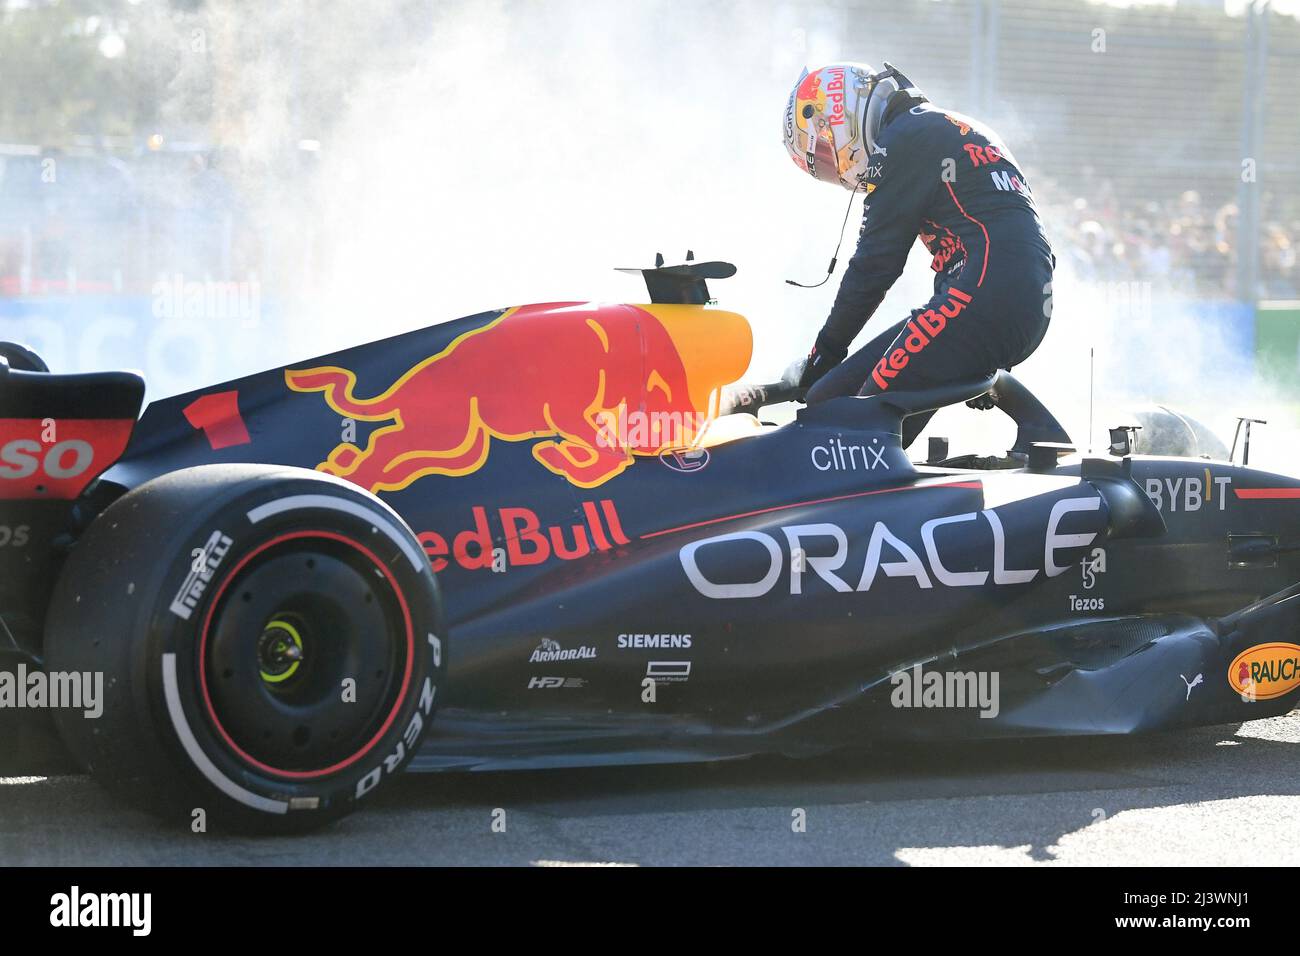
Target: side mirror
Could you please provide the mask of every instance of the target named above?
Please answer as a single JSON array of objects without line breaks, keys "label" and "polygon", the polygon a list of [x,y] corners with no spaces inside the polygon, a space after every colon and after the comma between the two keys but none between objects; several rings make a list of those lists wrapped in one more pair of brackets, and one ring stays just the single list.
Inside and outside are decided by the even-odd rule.
[{"label": "side mirror", "polygon": [[1133,453],[1136,443],[1136,432],[1143,427],[1139,425],[1124,425],[1116,427],[1109,428],[1110,443],[1109,448],[1110,454],[1119,457],[1125,457]]}]

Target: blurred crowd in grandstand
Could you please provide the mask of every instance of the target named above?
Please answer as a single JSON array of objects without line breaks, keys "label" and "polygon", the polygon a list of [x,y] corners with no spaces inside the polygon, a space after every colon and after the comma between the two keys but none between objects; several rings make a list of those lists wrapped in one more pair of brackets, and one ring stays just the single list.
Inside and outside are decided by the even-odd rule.
[{"label": "blurred crowd in grandstand", "polygon": [[1067,262],[1076,277],[1095,282],[1149,281],[1154,291],[1178,293],[1200,298],[1293,299],[1300,297],[1300,266],[1297,262],[1297,244],[1300,240],[1300,221],[1287,222],[1265,219],[1261,227],[1258,287],[1253,295],[1238,296],[1236,262],[1238,211],[1235,203],[1208,204],[1195,189],[1142,199],[1120,198],[1109,179],[1100,178],[1077,184],[1069,191],[1049,185],[1036,190],[1059,261]]},{"label": "blurred crowd in grandstand", "polygon": [[256,231],[241,213],[238,192],[220,169],[220,153],[190,143],[174,148],[142,149],[125,157],[72,150],[0,147],[0,295],[145,291],[158,277],[181,273],[199,279],[224,280],[257,272],[260,258]]},{"label": "blurred crowd in grandstand", "polygon": [[[184,144],[140,151],[126,158],[45,150],[0,151],[0,295],[146,291],[157,278],[174,274],[221,281],[268,273],[256,227],[241,210],[238,192],[222,168],[231,161],[218,151]],[[1046,177],[1034,187],[1058,257],[1074,277],[1093,282],[1145,282],[1154,290],[1205,298],[1236,298],[1237,207],[1232,202],[1211,206],[1194,190],[1154,193],[1143,200],[1121,195],[1104,176],[1089,176],[1066,187]],[[1300,299],[1300,221],[1263,221],[1257,298]]]},{"label": "blurred crowd in grandstand", "polygon": [[[273,294],[309,284],[325,258],[314,226],[323,212],[309,184],[321,141],[337,144],[334,125],[353,90],[406,64],[424,63],[457,23],[477,23],[473,1],[421,0],[378,6],[319,0],[252,6],[228,0],[0,0],[0,59],[11,82],[0,82],[0,296],[77,292],[146,293],[159,277],[263,282]],[[814,43],[917,64],[926,92],[1003,130],[1025,164],[1061,266],[1085,282],[1149,282],[1153,292],[1242,301],[1300,298],[1300,132],[1294,100],[1300,54],[1300,19],[1260,5],[1201,0],[1155,3],[1079,0],[755,0],[741,21],[772,24],[745,34],[771,47],[782,77],[814,55]],[[526,43],[538,26],[530,0],[502,0],[493,16]],[[628,63],[661,66],[654,43],[630,46]],[[1259,171],[1258,190],[1240,193],[1239,167],[1246,155]],[[583,44],[586,33],[558,28],[555,40]],[[725,12],[708,29],[733,29]],[[270,241],[268,224],[293,224]],[[556,24],[574,10],[558,3]],[[249,28],[253,8],[267,13]],[[640,83],[639,67],[623,69]]]}]

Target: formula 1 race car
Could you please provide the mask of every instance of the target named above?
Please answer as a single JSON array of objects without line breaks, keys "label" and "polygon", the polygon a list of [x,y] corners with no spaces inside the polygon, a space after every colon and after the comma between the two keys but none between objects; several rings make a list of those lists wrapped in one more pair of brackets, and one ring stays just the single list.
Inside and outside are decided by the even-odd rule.
[{"label": "formula 1 race car", "polygon": [[[1012,376],[807,405],[786,425],[765,424],[756,412],[789,390],[735,386],[751,360],[752,334],[743,316],[711,307],[706,281],[735,273],[725,262],[660,263],[644,271],[650,305],[540,304],[487,312],[152,403],[137,420],[145,386],[134,373],[54,374],[23,348],[0,349],[0,705],[0,720],[51,714],[68,752],[114,792],[186,821],[198,810],[230,828],[303,831],[345,814],[401,770],[494,769],[723,759],[761,753],[808,754],[879,740],[1133,733],[1274,716],[1292,709],[1300,686],[1300,481],[1213,458],[1134,455],[1135,431],[1121,427],[1108,456],[1079,456],[1053,416]],[[910,460],[899,439],[906,416],[982,397],[1015,420],[1016,442],[1003,456]],[[70,700],[102,679],[102,701]]]}]

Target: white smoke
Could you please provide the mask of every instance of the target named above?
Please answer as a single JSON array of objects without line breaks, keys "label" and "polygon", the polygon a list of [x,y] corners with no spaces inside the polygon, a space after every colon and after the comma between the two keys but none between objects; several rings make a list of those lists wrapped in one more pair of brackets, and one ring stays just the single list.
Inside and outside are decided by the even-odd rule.
[{"label": "white smoke", "polygon": [[[211,0],[199,14],[171,14],[163,4],[142,0],[127,46],[164,66],[178,57],[158,112],[166,123],[213,139],[240,159],[234,183],[243,214],[256,224],[269,282],[281,293],[280,321],[257,328],[239,348],[169,372],[169,390],[190,388],[383,336],[506,305],[559,300],[643,301],[642,284],[612,268],[649,264],[657,250],[676,261],[687,251],[737,263],[739,275],[711,286],[720,306],[747,314],[756,334],[749,379],[770,381],[808,349],[826,315],[856,238],[861,199],[853,206],[836,276],[814,292],[794,289],[783,280],[818,281],[827,266],[848,196],[801,175],[785,154],[777,132],[785,100],[802,67],[837,59],[897,62],[937,103],[976,112],[961,100],[968,77],[925,56],[925,36],[843,48],[849,17],[862,11],[784,3],[552,0],[542,4],[488,0],[352,2],[299,0],[257,5]],[[1110,290],[1079,282],[1063,263],[1053,287],[1054,319],[1047,340],[1017,373],[1065,423],[1081,447],[1103,447],[1109,412],[1152,399],[1182,406],[1231,438],[1232,413],[1293,417],[1247,369],[1224,367],[1219,331],[1177,307],[1138,316]],[[928,258],[919,247],[858,345],[930,297]],[[1004,450],[1011,431],[992,417],[960,408],[937,415],[929,433],[975,436],[987,454]],[[1043,132],[1027,128],[1008,101],[987,118],[1015,145]]]},{"label": "white smoke", "polygon": [[[217,127],[245,159],[241,192],[257,219],[280,274],[296,280],[288,331],[272,328],[242,371],[498,307],[542,300],[642,301],[646,294],[640,280],[613,272],[614,267],[649,265],[657,251],[676,262],[691,248],[698,258],[736,262],[738,274],[711,287],[721,306],[747,314],[756,332],[751,378],[773,381],[788,362],[806,353],[827,314],[860,222],[861,198],[854,201],[835,278],[814,292],[794,289],[783,280],[818,281],[833,252],[849,195],[814,182],[789,162],[778,135],[782,108],[801,68],[839,56],[880,60],[889,50],[841,50],[845,12],[732,2],[690,8],[665,0],[614,5],[587,0],[561,0],[540,5],[494,0],[425,4],[350,5],[293,0],[266,10],[215,2],[208,20],[215,44],[239,35],[260,37],[222,70]],[[929,295],[930,277],[922,249],[864,336],[875,333]],[[310,174],[264,175],[285,145],[301,139],[320,140],[319,165]],[[305,89],[342,89],[342,95],[296,109]],[[386,13],[401,18],[401,29],[385,29]]]},{"label": "white smoke", "polygon": [[[679,2],[620,5],[573,1],[537,5],[480,1],[437,5],[393,55],[360,58],[336,114],[301,119],[299,134],[322,139],[321,164],[304,203],[316,227],[316,284],[303,290],[310,305],[297,314],[298,343],[318,351],[510,304],[565,300],[639,301],[646,295],[638,279],[613,273],[613,267],[648,265],[659,250],[672,262],[692,248],[698,257],[737,262],[739,275],[712,288],[721,305],[746,313],[758,331],[753,372],[769,378],[810,345],[833,296],[834,282],[815,293],[800,293],[782,282],[788,275],[814,280],[829,259],[847,196],[801,177],[784,153],[778,133],[781,110],[810,45],[807,28],[747,16],[742,4],[696,8],[686,17]],[[299,84],[302,70],[333,72],[329,44],[297,62]],[[271,233],[293,235],[297,222],[271,223]],[[278,78],[258,77],[273,91]]]}]

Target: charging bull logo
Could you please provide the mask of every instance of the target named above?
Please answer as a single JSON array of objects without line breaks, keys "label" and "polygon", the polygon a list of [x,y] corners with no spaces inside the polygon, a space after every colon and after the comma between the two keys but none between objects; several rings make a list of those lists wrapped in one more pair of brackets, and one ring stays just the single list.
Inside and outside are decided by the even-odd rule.
[{"label": "charging bull logo", "polygon": [[[286,371],[287,386],[298,392],[322,392],[328,405],[345,419],[392,422],[372,432],[365,447],[340,442],[317,468],[375,492],[400,490],[426,475],[463,476],[477,471],[487,462],[493,439],[514,442],[542,439],[532,447],[533,457],[546,468],[580,487],[595,487],[622,473],[638,455],[655,455],[697,440],[716,404],[717,389],[741,376],[748,363],[752,342],[747,322],[737,314],[686,306],[551,305],[522,306],[457,337],[440,352],[418,363],[381,394],[371,398],[356,397],[356,375],[346,368],[328,367]],[[625,421],[634,414],[647,418],[651,426],[629,430],[609,429],[609,421]]]},{"label": "charging bull logo", "polygon": [[806,75],[797,86],[796,98],[799,102],[814,101],[821,103],[821,84],[822,78],[820,71]]},{"label": "charging bull logo", "polygon": [[798,85],[794,99],[804,107],[799,110],[800,118],[809,119],[816,113],[822,114],[829,126],[839,126],[845,122],[846,93],[848,81],[845,68],[831,67],[806,76]]}]

